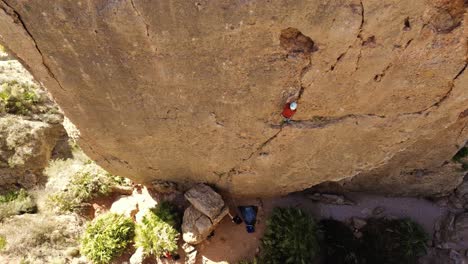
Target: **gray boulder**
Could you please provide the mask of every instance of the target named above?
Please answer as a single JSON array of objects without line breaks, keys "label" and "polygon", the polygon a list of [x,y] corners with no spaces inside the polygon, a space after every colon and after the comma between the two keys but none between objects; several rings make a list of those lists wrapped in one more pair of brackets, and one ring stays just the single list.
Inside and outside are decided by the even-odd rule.
[{"label": "gray boulder", "polygon": [[192,205],[185,210],[183,218],[182,230],[183,236],[184,241],[190,244],[198,244],[205,240],[216,227],[219,222],[228,214],[228,208],[223,208],[220,213],[213,221],[208,217],[198,210]]},{"label": "gray boulder", "polygon": [[185,198],[199,211],[210,218],[212,221],[218,217],[221,213],[224,208],[225,204],[221,196],[217,193],[210,187],[204,184],[199,184],[188,190],[185,194]]}]

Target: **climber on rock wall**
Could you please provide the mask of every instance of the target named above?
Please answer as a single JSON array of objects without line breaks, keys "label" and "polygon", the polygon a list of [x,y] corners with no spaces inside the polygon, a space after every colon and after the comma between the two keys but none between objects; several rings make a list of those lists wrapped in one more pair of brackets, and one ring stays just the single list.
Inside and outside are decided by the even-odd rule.
[{"label": "climber on rock wall", "polygon": [[286,103],[285,105],[282,112],[282,116],[284,117],[284,121],[287,123],[289,123],[291,120],[292,116],[296,113],[297,107],[297,103],[298,102],[294,101],[289,103]]}]

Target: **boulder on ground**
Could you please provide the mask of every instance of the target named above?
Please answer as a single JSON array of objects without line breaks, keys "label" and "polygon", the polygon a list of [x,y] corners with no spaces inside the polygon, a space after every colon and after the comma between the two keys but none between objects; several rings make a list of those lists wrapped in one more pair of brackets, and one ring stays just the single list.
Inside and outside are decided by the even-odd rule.
[{"label": "boulder on ground", "polygon": [[18,184],[23,187],[28,188],[32,187],[38,183],[42,177],[42,171],[47,165],[51,156],[52,151],[60,137],[66,133],[61,124],[52,124],[39,121],[35,121],[27,120],[20,116],[8,115],[0,118],[0,173],[3,177],[0,177],[0,185],[3,189]]},{"label": "boulder on ground", "polygon": [[143,247],[138,247],[134,254],[130,257],[130,261],[129,259],[130,264],[142,264],[145,258],[144,249]]},{"label": "boulder on ground", "polygon": [[184,241],[190,244],[198,244],[205,240],[215,228],[220,221],[228,214],[228,207],[223,208],[217,218],[215,218],[212,222],[209,217],[208,217],[198,210],[192,205],[185,210],[183,218],[182,230],[183,236]]},{"label": "boulder on ground", "polygon": [[308,195],[307,197],[312,200],[318,202],[327,204],[344,205],[353,205],[357,204],[344,196],[343,195],[331,194],[313,193],[315,194]]},{"label": "boulder on ground", "polygon": [[210,218],[212,221],[218,217],[221,213],[225,205],[225,204],[221,196],[217,193],[210,187],[204,184],[198,184],[186,192],[185,195],[186,199],[198,210]]},{"label": "boulder on ground", "polygon": [[128,217],[134,218],[135,216],[138,212],[138,201],[136,197],[132,196],[121,196],[113,203],[110,209],[110,211],[117,214],[121,214]]}]

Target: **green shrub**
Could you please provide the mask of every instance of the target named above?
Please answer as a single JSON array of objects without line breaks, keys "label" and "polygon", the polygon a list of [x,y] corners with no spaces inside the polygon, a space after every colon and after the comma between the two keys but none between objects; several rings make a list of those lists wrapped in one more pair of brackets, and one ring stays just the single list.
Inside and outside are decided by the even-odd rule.
[{"label": "green shrub", "polygon": [[7,203],[13,201],[17,199],[25,199],[28,195],[28,193],[23,189],[19,189],[21,190],[12,190],[8,191],[5,193],[0,195],[0,204]]},{"label": "green shrub", "polygon": [[410,264],[417,263],[418,258],[426,252],[426,243],[429,238],[421,226],[409,219],[392,220],[382,219],[369,219],[367,225],[361,230],[363,234],[362,241],[362,256],[366,263],[397,264]]},{"label": "green shrub", "polygon": [[37,206],[35,200],[28,194],[26,190],[22,189],[18,190],[10,191],[0,196],[0,221],[8,217],[15,215],[27,213],[37,213]]},{"label": "green shrub", "polygon": [[468,147],[463,147],[456,153],[452,159],[453,161],[458,162],[462,164],[462,169],[464,170],[468,170],[468,158],[467,160],[468,154]]},{"label": "green shrub", "polygon": [[100,216],[87,226],[82,239],[81,252],[94,263],[99,264],[103,264],[110,263],[113,258],[120,256],[131,242],[134,235],[134,224],[131,218],[116,214],[108,213]]},{"label": "green shrub", "polygon": [[313,259],[319,254],[319,246],[317,240],[317,230],[315,221],[310,216],[299,209],[293,208],[275,208],[270,219],[267,222],[267,227],[262,242],[262,252],[260,262],[270,264],[281,264],[312,263]]},{"label": "green shrub", "polygon": [[459,162],[464,158],[468,156],[468,147],[464,147],[462,148],[454,155],[453,160]]},{"label": "green shrub", "polygon": [[321,220],[319,224],[322,236],[322,244],[324,259],[324,264],[356,264],[361,263],[359,260],[359,248],[360,242],[354,235],[351,229],[347,225],[342,222],[330,219]]},{"label": "green shrub", "polygon": [[106,195],[110,192],[112,187],[118,185],[122,182],[121,177],[115,176],[108,173],[93,163],[85,164],[82,170],[75,173],[70,180],[65,190],[57,192],[49,196],[49,202],[62,212],[68,212],[79,211],[82,207],[84,202],[88,202],[94,198]]},{"label": "green shrub", "polygon": [[0,236],[0,251],[4,250],[5,249],[7,245],[7,241],[5,236],[1,235]]},{"label": "green shrub", "polygon": [[135,243],[136,247],[143,247],[145,255],[153,255],[157,257],[163,256],[165,252],[173,253],[177,251],[178,245],[179,233],[177,229],[180,224],[180,215],[172,204],[166,202],[162,202],[153,209],[148,211],[142,219],[142,223],[137,225],[136,230]]},{"label": "green shrub", "polygon": [[16,81],[9,81],[1,84],[0,89],[0,105],[2,112],[13,114],[26,115],[30,114],[31,112],[35,112],[40,111],[37,106],[43,103],[45,98],[41,94],[39,88],[36,86],[24,83],[20,83]]}]

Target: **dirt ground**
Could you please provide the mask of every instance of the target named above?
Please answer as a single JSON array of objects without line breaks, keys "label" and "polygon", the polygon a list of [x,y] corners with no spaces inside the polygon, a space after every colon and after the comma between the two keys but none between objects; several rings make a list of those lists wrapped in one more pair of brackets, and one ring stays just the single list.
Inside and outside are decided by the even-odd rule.
[{"label": "dirt ground", "polygon": [[232,212],[236,205],[255,205],[259,206],[259,211],[256,232],[252,234],[247,233],[244,224],[238,225],[232,223],[229,217],[226,217],[217,228],[213,237],[198,246],[199,252],[197,260],[197,264],[229,263],[234,264],[241,260],[253,259],[260,245],[260,240],[265,229],[266,220],[274,207],[284,207],[291,206],[301,208],[309,213],[317,219],[328,218],[332,218],[338,220],[346,220],[352,217],[366,218],[372,216],[372,212],[376,207],[380,207],[384,210],[381,216],[400,218],[410,218],[422,225],[431,237],[433,235],[435,222],[446,213],[446,209],[438,206],[424,199],[416,198],[394,197],[386,197],[373,195],[349,193],[345,195],[356,203],[356,205],[335,205],[313,202],[304,195],[300,194],[295,194],[280,198],[266,199],[249,199],[233,201],[228,199],[230,206]]}]

